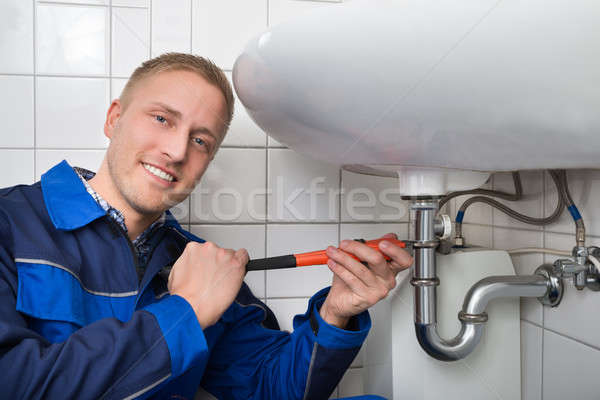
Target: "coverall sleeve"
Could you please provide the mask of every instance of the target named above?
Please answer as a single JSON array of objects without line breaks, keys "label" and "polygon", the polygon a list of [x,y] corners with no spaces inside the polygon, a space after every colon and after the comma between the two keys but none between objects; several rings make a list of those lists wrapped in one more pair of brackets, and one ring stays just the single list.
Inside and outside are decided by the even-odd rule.
[{"label": "coverall sleeve", "polygon": [[[2,373],[0,398],[23,399],[120,399],[143,393],[182,374],[191,364],[206,363],[208,356],[207,345],[201,328],[190,305],[183,299],[177,296],[170,296],[144,310],[135,311],[130,321],[122,322],[113,318],[102,319],[77,330],[62,343],[51,343],[28,326],[28,316],[16,311],[19,287],[18,270],[9,249],[7,236],[1,233],[3,227],[0,219],[0,369]],[[193,342],[183,339],[190,335],[199,339]]]},{"label": "coverall sleeve", "polygon": [[307,312],[294,318],[294,329],[291,333],[269,328],[269,320],[275,321],[270,310],[258,300],[251,304],[238,307],[224,315],[224,320],[231,325],[215,346],[202,381],[202,388],[220,399],[244,399],[267,400],[272,399],[307,400],[328,399],[346,370],[354,359],[367,335],[371,325],[370,318],[366,311],[352,318],[349,326],[350,330],[344,330],[327,324],[320,316],[318,311],[330,289],[326,288],[317,293],[310,299]]}]

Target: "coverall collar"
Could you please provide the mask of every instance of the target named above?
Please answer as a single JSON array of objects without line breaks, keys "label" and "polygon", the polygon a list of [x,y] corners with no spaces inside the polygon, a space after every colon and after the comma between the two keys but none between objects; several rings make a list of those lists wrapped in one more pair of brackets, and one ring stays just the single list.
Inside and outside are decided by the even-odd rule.
[{"label": "coverall collar", "polygon": [[52,222],[57,229],[68,231],[77,229],[107,214],[89,194],[80,178],[66,160],[63,160],[41,176],[41,186],[45,204],[49,215]]}]

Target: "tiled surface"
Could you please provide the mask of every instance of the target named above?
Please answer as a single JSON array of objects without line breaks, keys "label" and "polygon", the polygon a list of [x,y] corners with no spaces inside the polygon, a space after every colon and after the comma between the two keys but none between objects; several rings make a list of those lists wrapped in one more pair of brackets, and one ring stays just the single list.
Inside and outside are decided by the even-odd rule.
[{"label": "tiled surface", "polygon": [[273,191],[268,204],[268,220],[273,221],[337,221],[339,210],[339,170],[322,162],[316,161],[287,149],[269,149],[268,182],[268,188]]},{"label": "tiled surface", "polygon": [[57,4],[37,4],[36,49],[37,73],[68,75],[106,75],[108,71],[108,9],[104,7],[80,6],[68,6]]},{"label": "tiled surface", "polygon": [[121,78],[112,78],[111,81],[111,94],[110,99],[112,100],[120,97],[122,91],[126,84],[128,80],[129,79]]},{"label": "tiled surface", "polygon": [[269,0],[269,26],[273,26],[294,18],[305,13],[309,12],[314,9],[334,5],[334,2],[314,1],[283,0],[282,0]]},{"label": "tiled surface", "polygon": [[491,226],[487,226],[467,224],[463,224],[462,229],[463,236],[465,239],[465,243],[470,246],[476,246],[488,248],[493,248],[493,229]]},{"label": "tiled surface", "polygon": [[543,388],[542,399],[547,400],[562,400],[572,398],[579,400],[597,400],[599,396],[597,376],[597,367],[600,363],[600,351],[546,330],[544,334],[543,367]]},{"label": "tiled surface", "polygon": [[150,52],[149,29],[149,14],[147,10],[142,8],[120,8],[112,7],[112,75],[122,77],[127,77],[145,60],[149,58]]},{"label": "tiled surface", "polygon": [[[501,228],[493,228],[493,232],[494,248],[506,250],[529,247],[543,247],[543,232],[518,230]],[[536,268],[543,264],[544,260],[542,254],[523,254],[511,256],[516,273],[520,275],[529,275],[534,273]],[[541,325],[543,316],[543,308],[541,303],[535,298],[521,298],[521,318],[535,323]]]},{"label": "tiled surface", "polygon": [[36,146],[44,148],[103,148],[109,143],[103,132],[105,114],[108,107],[109,89],[109,80],[102,78],[68,78],[38,77],[36,85],[37,98],[36,105]]},{"label": "tiled surface", "polygon": [[[290,225],[278,225],[268,224],[267,229],[267,257],[278,256],[325,249],[329,245],[338,246],[338,226],[334,224],[326,225],[313,224],[307,225],[294,224]],[[286,269],[267,271],[267,297],[310,297],[319,290],[331,284],[333,274],[325,264],[317,266],[311,266],[294,269]]]},{"label": "tiled surface", "polygon": [[521,324],[521,389],[522,400],[542,400],[541,393],[542,363],[542,341],[543,329],[528,322],[522,321]]},{"label": "tiled surface", "polygon": [[155,57],[166,52],[190,52],[191,36],[191,0],[152,0],[152,56]]},{"label": "tiled surface", "polygon": [[26,76],[0,76],[0,105],[0,118],[3,122],[2,130],[0,128],[0,147],[34,147],[34,134],[33,130],[34,126],[33,78]]},{"label": "tiled surface", "polygon": [[[234,116],[222,145],[227,146],[257,146],[264,147],[266,143],[266,134],[254,122],[250,117],[243,105],[239,100],[234,90],[235,101],[234,110]],[[233,88],[232,78],[230,72],[226,72],[226,74]]]},{"label": "tiled surface", "polygon": [[358,396],[364,394],[363,383],[363,375],[362,368],[350,368],[345,374],[340,383],[339,388],[339,396],[341,397]]},{"label": "tiled surface", "polygon": [[[236,249],[245,248],[248,252],[251,259],[256,258],[263,258],[265,255],[265,225],[192,225],[191,232],[204,239],[215,243],[220,247]],[[266,298],[265,287],[265,271],[251,271],[246,274],[245,281],[256,296],[262,299]]]},{"label": "tiled surface", "polygon": [[264,189],[266,177],[266,154],[264,149],[245,149],[224,148],[220,149],[191,196],[192,213],[191,223],[204,221],[224,223],[241,222],[264,222],[266,194]]},{"label": "tiled surface", "polygon": [[34,169],[33,165],[34,157],[34,150],[22,150],[0,149],[0,168],[3,172],[0,176],[0,188],[2,188],[18,184],[30,184],[34,182]]},{"label": "tiled surface", "polygon": [[305,313],[307,309],[309,298],[300,298],[296,299],[267,299],[267,305],[271,308],[275,315],[282,330],[293,331],[293,317],[296,315]]},{"label": "tiled surface", "polygon": [[0,15],[2,15],[2,26],[0,36],[0,73],[11,73],[32,74],[34,69],[33,60],[34,51],[33,42],[34,29],[33,14],[34,14],[32,1],[14,0],[4,0],[0,2]]},{"label": "tiled surface", "polygon": [[228,70],[232,69],[235,59],[250,39],[267,28],[267,0],[246,0],[242,1],[234,0],[198,0],[193,3],[192,49],[194,54],[201,54],[211,59],[222,68]]},{"label": "tiled surface", "polygon": [[342,173],[342,191],[341,214],[342,221],[408,221],[408,203],[401,200],[399,193],[399,189],[397,180],[393,178],[378,177],[374,176],[367,179],[359,174],[343,170]]}]

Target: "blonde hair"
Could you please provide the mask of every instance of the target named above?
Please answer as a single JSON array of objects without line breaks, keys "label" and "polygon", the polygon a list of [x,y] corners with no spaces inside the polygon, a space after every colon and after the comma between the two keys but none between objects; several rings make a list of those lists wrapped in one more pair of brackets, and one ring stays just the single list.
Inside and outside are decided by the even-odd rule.
[{"label": "blonde hair", "polygon": [[136,85],[142,80],[146,78],[157,74],[161,72],[183,70],[196,73],[201,76],[209,83],[217,87],[222,93],[225,99],[227,111],[226,118],[224,122],[224,130],[226,131],[230,124],[233,117],[234,109],[234,100],[232,88],[227,78],[221,69],[208,59],[190,54],[170,52],[151,59],[144,62],[136,69],[130,77],[120,96],[120,100],[124,111],[131,101],[130,97]]}]

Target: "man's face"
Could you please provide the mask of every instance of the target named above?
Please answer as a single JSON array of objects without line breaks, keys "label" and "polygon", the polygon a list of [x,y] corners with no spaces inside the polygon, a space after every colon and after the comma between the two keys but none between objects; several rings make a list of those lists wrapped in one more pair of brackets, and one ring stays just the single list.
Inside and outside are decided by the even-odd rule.
[{"label": "man's face", "polygon": [[[166,71],[139,81],[132,92],[127,109],[123,111],[121,105],[113,102],[105,126],[105,133],[111,140],[107,153],[108,169],[113,183],[119,195],[137,212],[144,215],[157,214],[184,200],[191,192],[200,179],[222,140],[226,110],[225,100],[220,90],[195,73],[187,71]],[[111,111],[115,113],[114,123],[110,125]]]}]

